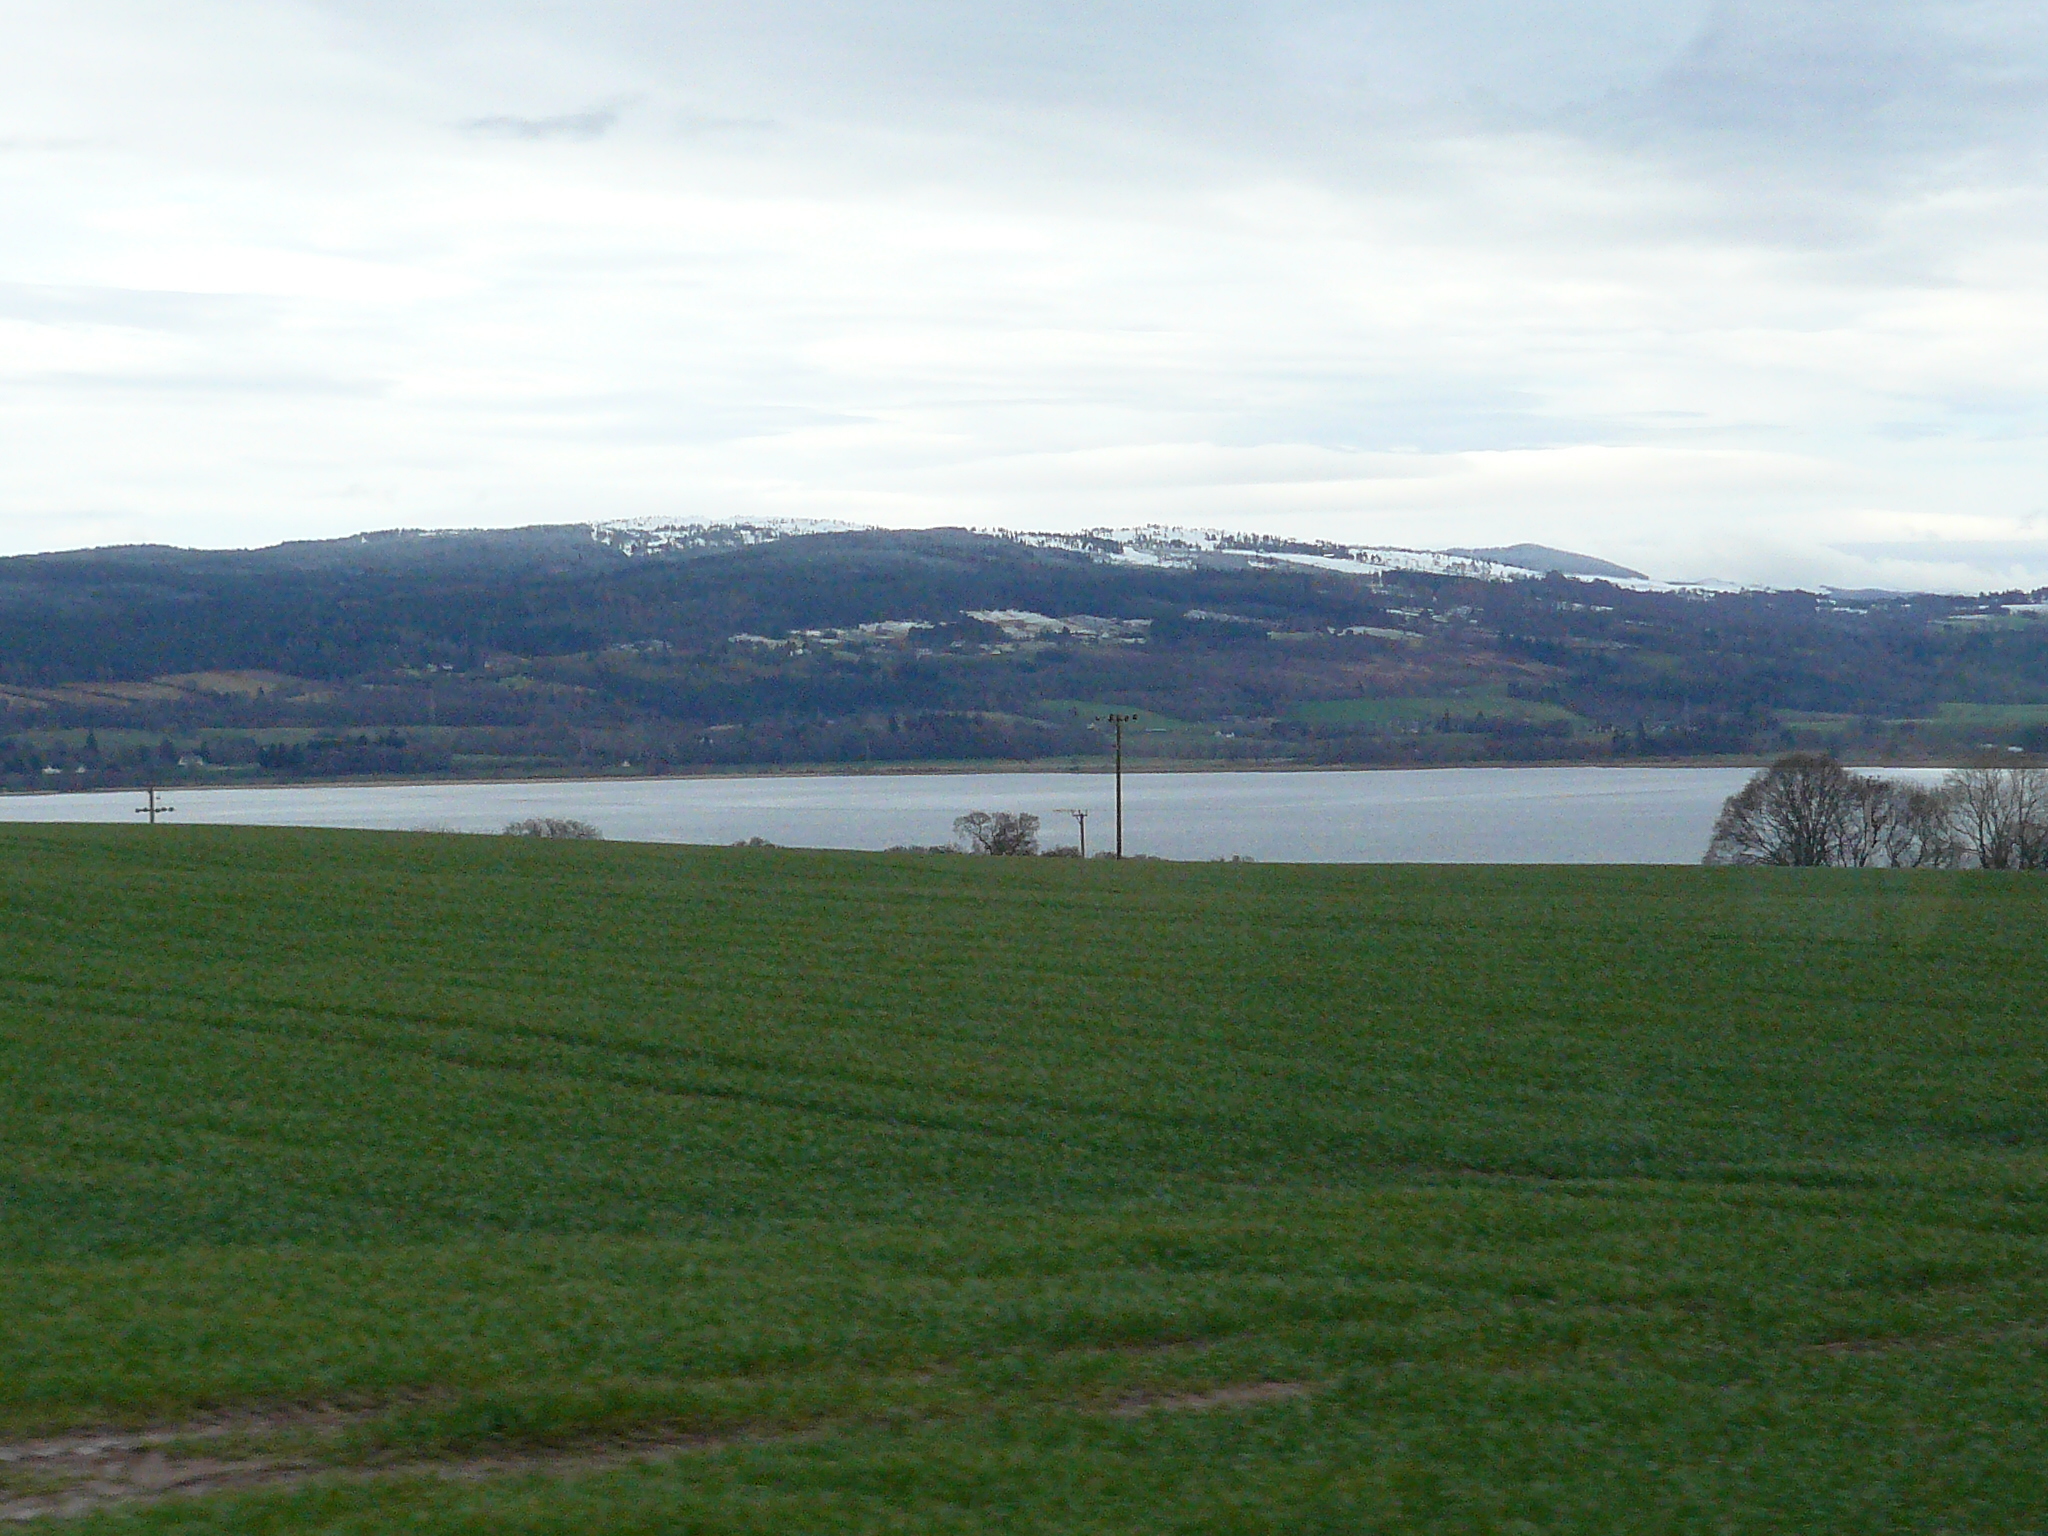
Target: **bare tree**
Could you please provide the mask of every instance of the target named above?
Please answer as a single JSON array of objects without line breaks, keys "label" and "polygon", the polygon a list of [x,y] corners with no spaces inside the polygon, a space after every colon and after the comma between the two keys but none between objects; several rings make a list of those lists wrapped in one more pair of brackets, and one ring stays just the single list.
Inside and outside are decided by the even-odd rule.
[{"label": "bare tree", "polygon": [[2048,869],[2048,773],[2040,769],[1971,768],[1950,772],[1943,787],[1951,804],[1955,833],[1965,854],[1981,869]]},{"label": "bare tree", "polygon": [[2036,770],[1968,770],[1952,774],[1938,790],[1847,771],[1825,756],[1793,753],[1761,772],[1725,803],[1703,862],[1710,864],[1836,865],[1852,867],[1954,868],[1968,856],[1986,868],[2048,867],[2048,775]]},{"label": "bare tree", "polygon": [[1901,797],[1902,811],[1891,832],[1888,862],[1901,868],[1955,868],[1960,864],[1963,850],[1955,831],[1952,800],[1945,789],[1930,789],[1915,785],[1894,785],[1894,793]]},{"label": "bare tree", "polygon": [[1959,861],[1959,847],[1954,832],[1949,797],[1942,791],[1851,772],[1833,862],[1852,867],[1951,868]]},{"label": "bare tree", "polygon": [[603,838],[601,830],[589,822],[572,818],[550,817],[532,817],[508,823],[503,830],[505,835],[555,839],[594,840]]},{"label": "bare tree", "polygon": [[1856,795],[1854,777],[1828,756],[1798,752],[1779,759],[1724,803],[1703,862],[1716,865],[1766,865],[1819,866],[1843,862],[1850,814]]},{"label": "bare tree", "polygon": [[1874,778],[1850,774],[1841,810],[1839,825],[1834,842],[1834,856],[1826,861],[1859,868],[1883,861],[1899,825],[1903,808],[1891,784]]},{"label": "bare tree", "polygon": [[972,853],[1000,856],[1031,856],[1037,854],[1040,817],[1027,813],[977,811],[957,818],[953,825],[956,839]]}]

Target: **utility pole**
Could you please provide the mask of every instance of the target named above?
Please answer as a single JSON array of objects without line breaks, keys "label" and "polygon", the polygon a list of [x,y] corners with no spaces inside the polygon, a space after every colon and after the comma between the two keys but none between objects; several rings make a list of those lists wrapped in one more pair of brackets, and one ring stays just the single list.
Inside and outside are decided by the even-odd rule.
[{"label": "utility pole", "polygon": [[1137,720],[1139,716],[1135,713],[1119,714],[1114,713],[1100,718],[1104,722],[1113,724],[1115,731],[1115,856],[1120,861],[1123,857],[1122,734],[1124,724]]},{"label": "utility pole", "polygon": [[1088,809],[1076,808],[1056,808],[1064,811],[1076,819],[1079,831],[1079,852],[1081,859],[1085,861],[1087,857],[1086,836],[1086,819],[1090,813]]},{"label": "utility pole", "polygon": [[159,816],[172,813],[176,808],[168,805],[159,805],[157,801],[157,791],[154,786],[147,788],[148,804],[144,807],[135,808],[134,814],[146,815],[150,826],[156,825]]}]

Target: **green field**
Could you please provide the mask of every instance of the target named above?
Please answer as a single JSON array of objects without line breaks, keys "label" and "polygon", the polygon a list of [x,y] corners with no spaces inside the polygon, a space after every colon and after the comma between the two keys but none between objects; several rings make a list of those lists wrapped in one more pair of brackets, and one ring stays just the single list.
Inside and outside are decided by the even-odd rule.
[{"label": "green field", "polygon": [[2048,703],[1999,705],[1949,702],[1941,704],[1934,719],[1913,723],[1952,726],[1962,728],[2019,729],[2048,723]]},{"label": "green field", "polygon": [[202,1532],[2023,1532],[2048,1526],[2048,880],[1978,873],[1230,866],[948,859],[264,830],[9,827],[0,846],[0,1502],[48,1496],[61,1476],[4,1449],[67,1429],[148,1424],[190,1433],[166,1458],[284,1458],[324,1472],[308,1481],[104,1510],[64,1529]]},{"label": "green field", "polygon": [[1203,722],[1187,721],[1130,705],[1105,704],[1080,700],[1054,699],[1032,702],[1027,711],[1031,716],[1062,723],[1099,721],[1107,715],[1120,714],[1131,717],[1125,727],[1127,742],[1146,733],[1173,733],[1196,732],[1207,736],[1214,728]]},{"label": "green field", "polygon": [[1461,722],[1480,714],[1496,720],[1539,722],[1565,721],[1587,724],[1567,708],[1545,702],[1515,698],[1497,689],[1473,689],[1465,692],[1426,697],[1337,699],[1303,703],[1292,710],[1294,718],[1325,725],[1348,724],[1389,726],[1409,724],[1432,725],[1448,714]]}]

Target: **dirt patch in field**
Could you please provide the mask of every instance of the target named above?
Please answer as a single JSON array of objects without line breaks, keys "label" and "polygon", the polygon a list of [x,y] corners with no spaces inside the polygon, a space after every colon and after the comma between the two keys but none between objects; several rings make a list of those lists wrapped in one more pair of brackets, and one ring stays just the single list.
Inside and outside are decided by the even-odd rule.
[{"label": "dirt patch in field", "polygon": [[1939,1347],[1951,1341],[1935,1337],[1869,1337],[1821,1342],[1805,1346],[1810,1352],[1838,1356],[1847,1356],[1890,1353],[1905,1350]]},{"label": "dirt patch in field", "polygon": [[[351,1466],[328,1463],[304,1450],[272,1451],[260,1448],[260,1438],[296,1431],[318,1437],[376,1417],[380,1410],[307,1409],[230,1415],[143,1430],[98,1432],[0,1444],[0,1523],[82,1515],[110,1506],[302,1484],[314,1480],[353,1482],[409,1477],[473,1480],[532,1472],[573,1473],[664,1459],[741,1444],[791,1439],[818,1431],[681,1435],[595,1442],[574,1448]],[[1305,1383],[1275,1381],[1124,1400],[1096,1411],[1116,1418],[1248,1406],[1298,1397],[1310,1389]]]},{"label": "dirt patch in field", "polygon": [[[105,1504],[254,1485],[307,1469],[311,1464],[280,1456],[235,1454],[225,1441],[295,1430],[328,1431],[369,1416],[369,1412],[314,1408],[217,1415],[172,1426],[141,1430],[111,1430],[0,1444],[0,1519],[16,1521],[86,1512]],[[209,1443],[221,1446],[218,1454],[208,1454]]]},{"label": "dirt patch in field", "polygon": [[[561,1472],[596,1469],[738,1443],[747,1436],[677,1436],[595,1444],[569,1450],[381,1463],[373,1466],[338,1466],[304,1454],[208,1454],[204,1443],[270,1428],[303,1427],[309,1421],[300,1415],[267,1421],[249,1417],[230,1425],[188,1425],[131,1434],[111,1433],[0,1445],[0,1521],[18,1522],[84,1514],[107,1506],[299,1484],[318,1478],[348,1482],[408,1477],[475,1479],[533,1471]],[[355,1413],[329,1421],[337,1424],[364,1417]]]},{"label": "dirt patch in field", "polygon": [[2048,1341],[2048,1324],[2028,1322],[1961,1332],[1868,1336],[1824,1341],[1802,1346],[1804,1352],[1839,1357],[1889,1354],[1908,1351],[1927,1351],[1988,1346],[2016,1340]]},{"label": "dirt patch in field", "polygon": [[1115,1417],[1135,1417],[1158,1412],[1191,1412],[1280,1401],[1303,1396],[1311,1389],[1303,1382],[1269,1381],[1176,1395],[1127,1399],[1103,1411]]}]

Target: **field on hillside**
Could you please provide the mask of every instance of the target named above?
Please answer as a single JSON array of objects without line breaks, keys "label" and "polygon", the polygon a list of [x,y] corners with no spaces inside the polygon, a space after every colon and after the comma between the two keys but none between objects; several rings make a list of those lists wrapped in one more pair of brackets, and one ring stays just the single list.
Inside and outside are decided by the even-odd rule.
[{"label": "field on hillside", "polygon": [[1555,704],[1515,697],[1498,688],[1484,688],[1418,697],[1378,697],[1330,700],[1295,705],[1295,718],[1327,724],[1433,725],[1447,716],[1464,726],[1478,720],[1561,723],[1589,729],[1592,723]]},{"label": "field on hillside", "polygon": [[[0,1510],[68,1529],[164,1532],[1999,1532],[2048,1525],[2048,881],[2029,875],[1762,870],[1203,866],[848,855],[252,829],[4,827],[0,846]],[[119,1504],[118,1495],[181,1484],[187,1496]]]}]

